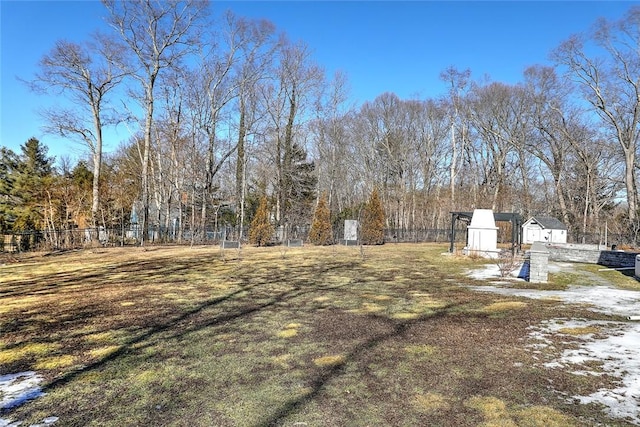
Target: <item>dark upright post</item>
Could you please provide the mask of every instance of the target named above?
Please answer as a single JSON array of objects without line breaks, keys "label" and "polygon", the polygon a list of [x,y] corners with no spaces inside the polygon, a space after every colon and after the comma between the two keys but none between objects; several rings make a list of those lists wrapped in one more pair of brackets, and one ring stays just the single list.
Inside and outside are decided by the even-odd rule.
[{"label": "dark upright post", "polygon": [[456,214],[452,212],[451,221],[451,226],[450,241],[450,245],[449,252],[453,254],[454,249],[455,233],[455,220]]}]

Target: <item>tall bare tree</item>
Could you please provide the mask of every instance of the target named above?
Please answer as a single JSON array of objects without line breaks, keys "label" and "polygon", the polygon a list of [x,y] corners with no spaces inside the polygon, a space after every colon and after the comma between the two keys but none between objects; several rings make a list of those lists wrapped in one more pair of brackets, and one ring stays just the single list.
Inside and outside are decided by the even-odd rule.
[{"label": "tall bare tree", "polygon": [[348,128],[350,124],[351,110],[347,107],[348,89],[348,81],[346,75],[341,72],[337,72],[334,77],[325,87],[324,95],[321,102],[317,104],[316,116],[311,129],[315,147],[315,154],[319,184],[319,192],[326,192],[328,207],[331,212],[338,212],[344,207],[345,189],[350,186],[346,175],[349,168],[348,146],[350,138]]},{"label": "tall bare tree", "polygon": [[[218,32],[207,32],[207,43],[203,46],[205,51],[200,68],[192,70],[189,77],[193,83],[191,96],[200,100],[199,110],[199,131],[205,135],[206,143],[206,158],[205,176],[202,188],[202,202],[200,216],[203,232],[206,224],[207,209],[210,204],[215,204],[215,193],[218,187],[214,180],[225,162],[236,149],[227,130],[226,135],[221,136],[221,129],[229,126],[223,126],[225,111],[229,109],[232,101],[238,94],[237,84],[232,75],[234,67],[239,60],[239,53],[248,40],[248,34],[244,20],[228,11],[223,18],[221,27]],[[215,38],[219,32],[222,36],[222,41]],[[201,96],[196,96],[195,90],[201,92]]]},{"label": "tall bare tree", "polygon": [[[446,187],[447,179],[451,179],[451,165],[447,163],[452,150],[449,139],[451,129],[449,112],[445,102],[429,99],[415,104],[417,118],[414,138],[416,142],[415,149],[418,155],[414,157],[418,163],[420,170],[419,180],[422,197],[421,205],[423,209],[420,228],[438,228],[443,226],[442,221],[448,221],[449,217],[448,213],[453,209],[451,205],[446,205],[440,196],[446,193]],[[414,210],[418,209],[417,200],[413,206]]]},{"label": "tall bare tree", "polygon": [[567,128],[576,115],[571,113],[568,101],[569,88],[557,75],[554,68],[542,66],[533,66],[525,69],[525,89],[527,93],[532,125],[535,130],[530,139],[526,143],[526,148],[547,167],[553,179],[554,191],[562,218],[567,225],[571,222],[566,198],[565,179],[567,158],[570,154],[572,138],[566,138],[573,135]]},{"label": "tall bare tree", "polygon": [[257,124],[264,115],[262,106],[259,101],[259,87],[268,76],[273,69],[274,56],[277,43],[275,36],[275,27],[271,22],[264,20],[255,21],[242,19],[237,22],[238,27],[239,47],[239,58],[234,68],[234,79],[237,92],[236,94],[237,104],[236,108],[238,117],[237,128],[237,134],[235,176],[235,192],[236,200],[240,202],[240,210],[241,222],[244,223],[244,201],[248,158],[247,151],[247,137],[255,136]]},{"label": "tall bare tree", "polygon": [[448,87],[448,95],[450,99],[451,131],[450,129],[451,147],[449,169],[449,185],[451,209],[455,209],[456,200],[455,196],[456,192],[456,183],[458,174],[462,167],[462,159],[466,148],[466,144],[468,136],[468,124],[462,119],[463,111],[465,104],[464,99],[469,89],[471,72],[468,68],[461,71],[454,67],[449,67],[440,74],[440,79],[446,83]]},{"label": "tall bare tree", "polygon": [[307,188],[310,183],[309,165],[313,170],[313,164],[306,163],[305,136],[301,131],[309,118],[308,111],[309,107],[314,104],[320,92],[319,88],[323,80],[323,71],[312,61],[310,49],[302,42],[292,43],[284,38],[280,45],[279,60],[274,84],[266,86],[263,93],[267,108],[269,132],[269,137],[274,143],[275,149],[273,153],[275,167],[276,219],[279,226],[291,226],[296,219],[288,218],[289,209],[297,202],[309,203]]},{"label": "tall bare tree", "polygon": [[179,211],[181,207],[180,193],[183,188],[186,174],[185,165],[185,154],[188,137],[188,132],[186,108],[186,97],[184,72],[169,73],[165,80],[168,84],[163,85],[159,94],[158,100],[161,106],[161,111],[157,118],[153,127],[156,141],[155,148],[152,152],[150,167],[152,171],[154,194],[157,210],[156,220],[158,224],[163,225],[166,235],[161,237],[166,238],[168,234],[176,234],[177,222],[173,216],[177,207]]},{"label": "tall bare tree", "polygon": [[126,73],[122,67],[123,48],[111,38],[96,33],[87,43],[79,44],[61,40],[56,42],[52,50],[39,61],[39,70],[31,84],[32,88],[39,91],[60,93],[71,103],[71,107],[56,106],[41,112],[47,122],[46,130],[50,132],[81,141],[89,148],[93,161],[93,173],[91,215],[92,226],[96,232],[92,233],[93,240],[97,241],[99,237],[97,231],[99,220],[100,198],[100,187],[103,147],[103,126],[116,123],[116,119],[109,109],[107,97],[122,81]]},{"label": "tall bare tree", "polygon": [[207,0],[102,0],[109,13],[109,23],[118,33],[134,57],[133,76],[138,82],[143,92],[140,97],[140,103],[144,111],[142,162],[141,178],[142,196],[142,210],[141,214],[142,238],[141,245],[146,240],[148,229],[149,203],[149,166],[152,143],[152,130],[154,118],[155,90],[162,71],[175,66],[198,45],[199,39],[199,24],[206,18],[209,5]]},{"label": "tall bare tree", "polygon": [[[478,135],[478,144],[475,148],[476,159],[481,168],[481,200],[495,210],[504,210],[508,202],[508,184],[509,177],[518,172],[517,168],[521,168],[518,150],[523,144],[527,136],[527,127],[523,96],[521,88],[498,83],[491,83],[487,85],[478,85],[473,88],[470,97],[469,116],[472,124]],[[525,211],[529,211],[527,176],[522,175],[524,185],[522,203],[518,208]]]},{"label": "tall bare tree", "polygon": [[[640,134],[640,49],[640,7],[634,6],[618,21],[599,20],[589,33],[574,36],[564,42],[554,51],[553,56],[558,63],[565,66],[571,78],[579,85],[583,97],[591,106],[612,139],[617,142],[621,152],[625,167],[624,179],[626,188],[627,212],[629,224],[637,235],[640,228],[638,222],[638,193],[636,173],[636,157]],[[600,57],[593,53],[592,45],[599,49]]]}]

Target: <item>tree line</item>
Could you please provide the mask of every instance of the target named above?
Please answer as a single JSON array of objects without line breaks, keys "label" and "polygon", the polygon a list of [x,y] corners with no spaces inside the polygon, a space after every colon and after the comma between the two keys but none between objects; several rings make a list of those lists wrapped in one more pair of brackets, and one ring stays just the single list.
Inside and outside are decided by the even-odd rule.
[{"label": "tree line", "polygon": [[[350,103],[348,78],[342,72],[328,77],[304,41],[291,41],[269,21],[245,19],[228,12],[215,17],[206,1],[104,1],[108,29],[81,43],[58,40],[40,62],[38,73],[27,81],[35,91],[60,94],[67,105],[43,111],[48,131],[84,143],[90,156],[74,164],[66,159],[48,159],[46,146],[33,138],[23,144],[21,154],[2,148],[0,161],[0,230],[130,226],[134,212],[145,242],[150,226],[204,233],[222,222],[243,228],[254,220],[262,197],[267,201],[268,220],[286,235],[298,227],[311,227],[319,200],[327,207],[335,236],[344,219],[360,219],[374,189],[384,211],[385,226],[402,232],[449,227],[450,212],[486,208],[529,216],[538,214],[555,215],[567,225],[575,241],[602,232],[604,227],[634,244],[640,230],[636,173],[640,112],[640,8],[632,7],[617,21],[600,20],[582,34],[571,36],[550,53],[554,65],[532,65],[524,71],[521,82],[510,84],[474,78],[471,71],[451,66],[438,76],[448,89],[439,97],[402,99],[389,91],[357,106]],[[103,131],[116,125],[131,128],[133,136],[111,153],[103,153]]]}]

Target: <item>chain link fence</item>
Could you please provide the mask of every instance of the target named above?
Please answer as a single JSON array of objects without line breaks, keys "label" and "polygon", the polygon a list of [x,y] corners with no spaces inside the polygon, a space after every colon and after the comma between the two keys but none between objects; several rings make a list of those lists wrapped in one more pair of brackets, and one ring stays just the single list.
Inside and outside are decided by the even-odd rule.
[{"label": "chain link fence", "polygon": [[[39,250],[64,250],[84,248],[97,245],[104,246],[133,246],[141,244],[142,232],[134,227],[127,229],[116,228],[106,229],[101,227],[97,229],[92,228],[63,230],[51,230],[5,233],[0,236],[0,252],[19,252]],[[150,227],[144,244],[218,244],[222,241],[238,241],[247,242],[249,234],[248,226],[243,228],[231,226],[223,226],[216,229],[193,229],[179,230],[162,227]],[[385,241],[391,243],[424,242],[449,242],[450,230],[446,229],[408,230],[394,229],[385,229]],[[288,230],[283,227],[276,227],[273,240],[275,244],[292,239],[307,241],[309,231],[308,227],[296,227]],[[335,237],[338,242],[342,237],[342,231],[338,231]],[[456,240],[464,239],[464,233],[459,233]]]},{"label": "chain link fence", "polygon": [[[142,231],[133,227],[126,229],[118,228],[106,229],[101,227],[97,229],[92,228],[63,230],[48,230],[6,233],[0,236],[0,252],[21,252],[39,250],[63,250],[76,249],[94,246],[133,246],[141,244]],[[189,229],[181,230],[163,227],[150,227],[145,244],[218,244],[222,241],[241,241],[246,244],[249,234],[248,226],[243,228],[231,226],[219,226],[218,229]],[[418,229],[414,230],[398,229],[385,229],[385,242],[394,243],[449,242],[451,229]],[[609,234],[605,243],[602,236],[598,234],[579,235],[575,233],[569,241],[576,243],[605,244],[609,246],[616,245],[620,247],[631,245],[628,236]],[[277,244],[290,239],[299,239],[306,242],[309,230],[307,226],[286,230],[281,227],[275,229],[273,242]],[[465,228],[456,229],[455,243],[464,244],[466,240]],[[342,230],[338,230],[334,236],[337,243],[342,237]]]}]

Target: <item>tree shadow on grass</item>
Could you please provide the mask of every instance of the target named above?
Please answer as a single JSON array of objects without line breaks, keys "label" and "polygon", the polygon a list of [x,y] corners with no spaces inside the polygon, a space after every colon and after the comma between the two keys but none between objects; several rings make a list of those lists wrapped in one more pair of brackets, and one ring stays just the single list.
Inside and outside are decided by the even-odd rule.
[{"label": "tree shadow on grass", "polygon": [[[6,310],[0,310],[0,328],[5,338],[10,337],[3,346],[3,350],[10,351],[29,343],[55,343],[63,338],[67,343],[97,332],[105,332],[130,328],[146,330],[157,326],[157,318],[174,317],[176,311],[183,313],[184,309],[178,304],[164,302],[149,304],[149,290],[160,296],[170,277],[179,278],[194,269],[200,271],[217,260],[210,255],[195,260],[175,260],[168,256],[145,260],[128,260],[87,267],[77,270],[51,274],[35,273],[35,278],[4,282],[0,290],[0,302]],[[143,302],[135,312],[122,310],[122,302],[131,299]],[[30,368],[26,361],[0,367],[0,372],[10,372],[15,368]],[[105,328],[97,331],[87,330],[86,325],[99,325]],[[180,284],[171,287],[179,290]]]},{"label": "tree shadow on grass", "polygon": [[136,281],[149,280],[156,278],[162,278],[169,274],[175,275],[188,272],[197,265],[202,265],[206,262],[213,262],[218,261],[216,257],[212,256],[199,260],[198,263],[177,261],[169,256],[147,260],[135,260],[114,262],[108,265],[90,266],[84,267],[80,270],[42,275],[34,278],[22,279],[18,281],[7,279],[0,290],[0,298],[57,295],[80,285],[87,290],[98,290],[112,285],[110,278],[116,275],[132,275],[128,278],[119,279],[123,282],[134,285]]},{"label": "tree shadow on grass", "polygon": [[[99,368],[130,353],[152,345],[154,340],[180,339],[187,334],[247,317],[263,310],[300,298],[304,306],[306,300],[302,297],[308,294],[320,294],[337,290],[351,294],[347,299],[357,298],[362,291],[358,286],[352,289],[359,274],[353,271],[359,264],[352,261],[329,262],[325,261],[314,264],[262,271],[252,264],[240,271],[236,270],[229,276],[237,282],[231,292],[207,299],[188,309],[182,308],[178,315],[172,315],[164,321],[154,322],[140,332],[126,340],[114,351],[83,367],[66,373],[44,386],[43,391],[50,391],[68,384],[80,375]],[[260,425],[274,425],[280,423],[317,397],[331,380],[343,374],[345,367],[385,341],[403,334],[411,325],[445,313],[450,306],[438,310],[434,314],[411,320],[400,321],[374,315],[390,326],[372,336],[370,331],[364,333],[365,340],[348,351],[344,360],[336,365],[322,368],[311,379],[311,392],[299,398],[292,399],[279,408]],[[176,274],[198,267],[201,263],[171,264],[168,259],[155,261],[132,261],[119,264],[118,273],[129,272],[132,276],[141,274],[149,280],[165,275]],[[74,286],[85,280],[96,286],[100,286],[100,281],[105,281],[104,268],[102,273],[88,274],[67,277],[61,276],[54,280]],[[350,278],[337,284],[322,284],[323,276],[332,273]],[[153,269],[149,272],[140,272],[141,269]],[[82,314],[91,317],[91,312]]]},{"label": "tree shadow on grass", "polygon": [[256,427],[267,426],[275,426],[280,425],[293,415],[297,413],[306,405],[318,397],[332,380],[344,374],[345,370],[348,365],[357,361],[368,352],[373,350],[387,341],[404,335],[411,327],[423,322],[436,319],[447,315],[448,310],[455,306],[454,304],[448,304],[432,314],[420,316],[419,318],[400,321],[374,315],[368,315],[375,318],[383,320],[391,325],[391,330],[383,332],[377,334],[351,349],[340,362],[328,367],[323,368],[310,383],[311,391],[300,397],[291,400],[278,409],[270,416],[262,422],[256,425]]},{"label": "tree shadow on grass", "polygon": [[[70,382],[80,375],[100,367],[125,355],[135,347],[137,350],[153,345],[150,340],[156,336],[167,333],[162,339],[178,339],[188,334],[248,316],[268,308],[300,297],[306,294],[335,290],[348,285],[348,283],[325,286],[307,286],[293,285],[288,289],[280,292],[259,303],[253,301],[265,296],[257,294],[261,287],[269,283],[279,283],[287,279],[288,272],[281,272],[277,274],[271,274],[266,282],[248,283],[251,280],[255,281],[255,277],[240,278],[247,283],[224,295],[206,300],[200,304],[162,323],[154,325],[143,333],[128,340],[117,349],[96,361],[76,370],[67,373],[54,379],[43,387],[43,391],[53,390]],[[203,313],[208,310],[232,302],[243,304],[239,307],[231,307],[223,313],[210,317]],[[313,274],[322,274],[336,268],[347,268],[344,264],[324,266],[321,271],[315,266],[303,268],[313,270]]]}]

